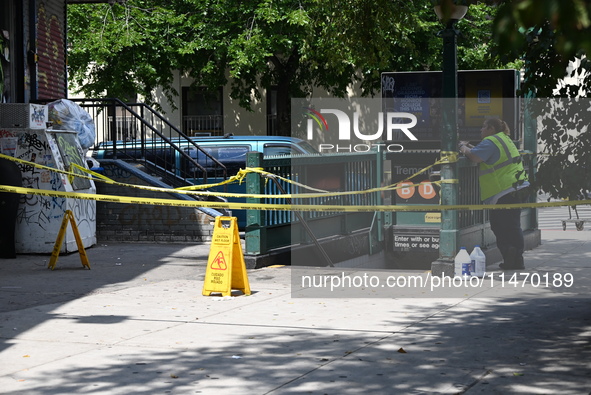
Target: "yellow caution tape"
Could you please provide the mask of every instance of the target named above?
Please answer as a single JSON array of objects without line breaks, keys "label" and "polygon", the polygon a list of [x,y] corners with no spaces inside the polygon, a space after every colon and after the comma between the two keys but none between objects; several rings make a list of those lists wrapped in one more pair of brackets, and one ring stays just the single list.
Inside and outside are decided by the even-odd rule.
[{"label": "yellow caution tape", "polygon": [[[330,192],[323,190],[314,188],[265,171],[261,168],[248,168],[239,170],[238,174],[222,182],[215,184],[208,184],[182,187],[173,189],[123,183],[112,180],[101,174],[92,171],[76,164],[71,166],[90,174],[96,178],[49,167],[20,159],[0,154],[0,158],[4,158],[16,162],[66,175],[70,180],[75,177],[97,181],[113,185],[156,192],[171,193],[176,193],[188,195],[211,196],[241,198],[256,198],[260,199],[269,198],[303,198],[330,197],[348,195],[366,194],[418,186],[421,184],[400,184],[413,178],[439,163],[437,162],[419,172],[404,180],[388,186],[372,188],[360,191],[352,191]],[[197,191],[193,189],[208,189],[236,182],[241,183],[249,172],[255,172],[267,177],[274,177],[300,187],[320,192],[321,193],[267,195],[265,194],[249,194],[205,191]],[[457,183],[459,180],[447,180],[431,181],[432,184],[437,185],[444,183]]]},{"label": "yellow caution tape", "polygon": [[[423,173],[436,165],[455,162],[459,159],[457,153],[444,151],[441,158],[431,165],[403,180],[384,187],[378,187],[360,191],[330,192],[314,188],[265,171],[261,168],[250,168],[242,169],[234,176],[220,183],[185,187],[174,189],[128,184],[114,181],[105,176],[75,164],[71,166],[90,174],[95,177],[64,171],[0,154],[0,158],[6,159],[70,176],[89,179],[115,185],[158,192],[186,194],[191,195],[245,198],[301,199],[374,193],[421,185],[420,183],[410,184],[402,184]],[[192,202],[170,199],[120,197],[120,196],[41,190],[36,189],[5,186],[0,186],[0,191],[16,193],[102,201],[121,203],[192,207],[202,207],[235,209],[280,210],[352,212],[399,211],[432,211],[455,210],[469,210],[571,206],[583,204],[591,204],[590,200],[500,205],[432,205],[356,206],[340,205],[264,204],[199,201]],[[300,187],[320,192],[320,193],[270,195],[261,194],[250,194],[197,191],[192,189],[212,188],[235,182],[243,183],[246,174],[256,172],[267,178],[274,177]],[[447,183],[459,183],[458,179],[444,179],[430,182],[437,185]]]},{"label": "yellow caution tape", "polygon": [[266,171],[262,168],[254,168],[248,167],[244,169],[240,169],[236,175],[231,177],[227,180],[221,183],[217,184],[211,184],[208,186],[198,185],[175,188],[175,190],[185,190],[204,189],[208,189],[222,185],[234,182],[242,183],[244,179],[248,173],[258,173],[264,176],[270,177],[274,177],[285,182],[307,189],[312,190],[323,193],[329,193],[328,191],[314,188],[280,176],[274,174]]},{"label": "yellow caution tape", "polygon": [[442,158],[438,161],[441,163],[454,163],[458,161],[459,157],[458,153],[454,151],[440,151],[441,157]]},{"label": "yellow caution tape", "polygon": [[[101,174],[88,169],[81,166],[75,163],[71,163],[71,167],[79,168],[78,169],[87,173],[95,177],[107,182],[116,183],[116,182]],[[76,174],[76,178],[77,177],[95,180],[93,179],[95,178],[77,174]],[[54,171],[60,171],[57,169],[51,169]]]},{"label": "yellow caution tape", "polygon": [[56,197],[119,203],[167,206],[223,208],[232,210],[241,209],[264,210],[325,212],[375,212],[379,211],[390,212],[402,211],[411,212],[456,210],[510,209],[517,208],[531,208],[586,205],[591,204],[591,200],[547,202],[511,204],[463,205],[380,205],[362,206],[340,205],[298,204],[261,204],[205,201],[191,201],[167,199],[134,197],[55,191],[0,185],[0,192]]},{"label": "yellow caution tape", "polygon": [[[261,194],[255,195],[251,195],[236,193],[215,192],[207,191],[191,191],[181,188],[177,189],[157,187],[142,185],[129,184],[115,181],[101,174],[85,168],[76,164],[71,164],[71,166],[83,171],[93,176],[93,177],[54,168],[12,157],[0,154],[0,157],[14,162],[23,164],[41,169],[47,170],[66,175],[70,179],[76,177],[89,180],[102,182],[107,184],[150,191],[168,193],[176,193],[188,195],[231,197],[243,197],[266,198],[270,195]],[[242,173],[226,181],[215,184],[207,184],[188,187],[189,188],[203,189],[216,187],[241,180],[246,174],[247,170],[241,170]],[[280,197],[286,197],[285,194]]]}]

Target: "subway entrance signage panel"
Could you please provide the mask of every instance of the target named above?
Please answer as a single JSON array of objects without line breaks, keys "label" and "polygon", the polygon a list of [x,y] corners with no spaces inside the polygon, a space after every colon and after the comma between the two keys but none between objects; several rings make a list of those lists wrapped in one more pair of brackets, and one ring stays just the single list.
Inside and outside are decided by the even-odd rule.
[{"label": "subway entrance signage panel", "polygon": [[[402,164],[392,163],[391,171],[393,183],[400,182],[400,187],[392,192],[392,200],[397,205],[417,205],[417,212],[395,212],[396,225],[416,225],[439,226],[440,222],[440,213],[430,212],[420,212],[420,205],[437,205],[440,201],[439,186],[433,184],[430,180],[430,175],[431,169],[414,177],[411,177],[417,173],[427,166],[426,161],[425,164]],[[406,180],[411,176],[410,180]]]},{"label": "subway entrance signage panel", "polygon": [[437,252],[439,248],[439,234],[435,234],[406,232],[395,232],[393,234],[392,246],[394,251],[415,252]]},{"label": "subway entrance signage panel", "polygon": [[[484,120],[493,117],[499,117],[507,122],[511,131],[513,140],[519,140],[521,133],[521,123],[519,118],[520,102],[517,93],[520,83],[519,71],[511,69],[505,70],[458,70],[458,132],[462,140],[480,140],[480,129]],[[439,140],[442,122],[442,80],[443,76],[441,71],[422,71],[418,72],[382,72],[381,84],[383,111],[410,113],[416,117],[417,125],[412,129],[419,141]],[[393,137],[393,141],[406,141],[406,137],[399,133]]]},{"label": "subway entrance signage panel", "polygon": [[212,241],[206,271],[202,294],[207,297],[213,293],[219,293],[223,296],[230,296],[233,290],[238,290],[247,295],[251,294],[238,228],[236,217],[216,217]]}]

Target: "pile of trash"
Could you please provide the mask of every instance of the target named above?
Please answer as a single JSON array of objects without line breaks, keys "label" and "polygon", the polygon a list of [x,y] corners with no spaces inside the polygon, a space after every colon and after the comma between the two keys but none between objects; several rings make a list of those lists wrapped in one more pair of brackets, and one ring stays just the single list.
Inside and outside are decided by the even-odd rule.
[{"label": "pile of trash", "polygon": [[49,112],[49,121],[53,123],[53,129],[64,130],[68,130],[77,132],[81,147],[86,150],[94,145],[96,133],[94,122],[90,114],[77,104],[67,99],[61,99],[48,104]]}]

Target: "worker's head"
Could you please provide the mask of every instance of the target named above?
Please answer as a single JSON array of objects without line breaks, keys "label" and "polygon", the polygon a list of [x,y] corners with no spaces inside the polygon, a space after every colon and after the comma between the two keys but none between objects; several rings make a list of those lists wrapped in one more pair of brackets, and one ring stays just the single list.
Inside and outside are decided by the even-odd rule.
[{"label": "worker's head", "polygon": [[483,126],[481,130],[481,137],[483,138],[494,135],[498,133],[502,132],[509,136],[510,132],[509,128],[506,122],[498,118],[489,118],[484,121]]}]

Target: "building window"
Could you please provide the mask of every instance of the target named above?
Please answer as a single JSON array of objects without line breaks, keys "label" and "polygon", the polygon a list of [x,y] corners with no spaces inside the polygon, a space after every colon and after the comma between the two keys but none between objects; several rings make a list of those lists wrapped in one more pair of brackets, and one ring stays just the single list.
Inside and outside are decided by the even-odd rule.
[{"label": "building window", "polygon": [[223,135],[223,102],[222,97],[223,87],[213,92],[204,87],[192,88],[194,87],[182,87],[182,94],[183,131],[189,135]]}]

